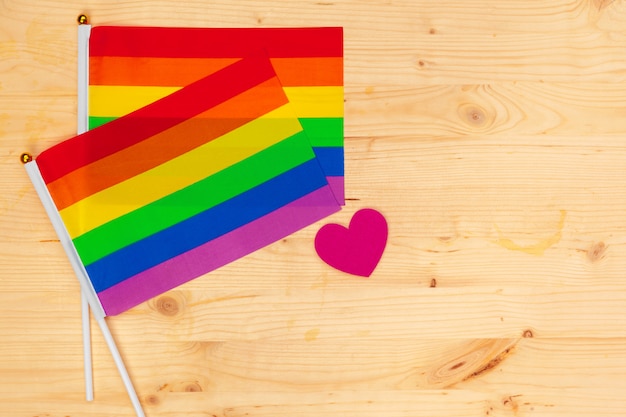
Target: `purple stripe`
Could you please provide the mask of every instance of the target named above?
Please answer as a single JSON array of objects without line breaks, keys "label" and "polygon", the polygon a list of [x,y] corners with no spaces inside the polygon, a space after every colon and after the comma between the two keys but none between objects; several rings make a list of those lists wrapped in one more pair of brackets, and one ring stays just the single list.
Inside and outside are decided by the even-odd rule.
[{"label": "purple stripe", "polygon": [[133,276],[122,282],[99,293],[98,296],[107,315],[119,314],[145,301],[195,278],[234,261],[297,231],[340,210],[331,188],[327,185],[265,216],[198,247]]},{"label": "purple stripe", "polygon": [[326,179],[336,198],[338,203],[343,206],[345,202],[344,176],[327,176]]}]

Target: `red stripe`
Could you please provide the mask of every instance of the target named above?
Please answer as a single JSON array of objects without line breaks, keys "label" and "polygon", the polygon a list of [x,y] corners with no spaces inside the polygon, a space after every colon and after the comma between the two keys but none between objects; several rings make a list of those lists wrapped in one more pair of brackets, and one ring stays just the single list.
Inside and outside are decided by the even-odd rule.
[{"label": "red stripe", "polygon": [[211,57],[218,58],[236,58],[248,55],[251,51],[263,47],[271,57],[343,57],[343,29],[339,27],[315,28],[170,28],[148,27],[99,26],[92,29],[90,44],[90,56],[133,56],[193,58]]},{"label": "red stripe", "polygon": [[256,85],[275,76],[272,66],[266,57],[256,56],[243,59],[228,67],[198,81],[166,97],[136,111],[120,119],[115,123],[110,123],[61,143],[43,152],[37,159],[44,181],[49,183],[77,169],[149,138],[161,131],[172,127],[251,88]]}]

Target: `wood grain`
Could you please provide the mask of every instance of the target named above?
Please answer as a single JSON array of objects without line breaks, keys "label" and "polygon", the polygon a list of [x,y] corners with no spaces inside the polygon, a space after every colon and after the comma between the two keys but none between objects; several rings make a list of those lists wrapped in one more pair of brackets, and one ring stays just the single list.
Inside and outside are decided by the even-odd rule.
[{"label": "wood grain", "polygon": [[[328,219],[109,320],[148,416],[208,417],[311,416],[622,416],[626,411],[626,281],[622,278],[626,267],[626,0],[473,1],[380,0],[354,1],[138,1],[100,2],[10,0],[0,3],[0,323],[0,417],[134,416],[132,409],[100,333],[92,332],[96,401],[84,402],[78,286],[60,245],[17,157],[26,150],[36,154],[75,132],[76,16],[85,11],[96,25],[115,24],[248,27],[336,25],[345,27],[346,208]],[[315,233],[327,221],[347,224],[353,213],[368,206],[384,213],[390,226],[389,243],[378,268],[369,279],[348,276],[325,266],[312,250]]]}]

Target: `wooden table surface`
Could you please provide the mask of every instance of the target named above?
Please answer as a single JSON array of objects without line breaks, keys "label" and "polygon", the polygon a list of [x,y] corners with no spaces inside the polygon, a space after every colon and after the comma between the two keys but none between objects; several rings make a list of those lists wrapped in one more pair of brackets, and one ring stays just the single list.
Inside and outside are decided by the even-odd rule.
[{"label": "wooden table surface", "polygon": [[[133,410],[98,328],[93,331],[95,402],[84,402],[78,283],[19,159],[21,152],[37,153],[73,135],[76,128],[76,16],[85,11],[93,24],[229,27],[344,26],[345,39],[345,135],[347,204],[341,212],[249,256],[109,320],[148,417],[331,416],[624,416],[626,409],[626,0],[288,1],[42,1],[8,0],[0,2],[0,367],[0,417],[134,416]],[[313,248],[313,236],[325,222],[347,223],[357,209],[375,208],[387,217],[391,234],[380,265],[368,280],[332,270],[318,258]]]}]

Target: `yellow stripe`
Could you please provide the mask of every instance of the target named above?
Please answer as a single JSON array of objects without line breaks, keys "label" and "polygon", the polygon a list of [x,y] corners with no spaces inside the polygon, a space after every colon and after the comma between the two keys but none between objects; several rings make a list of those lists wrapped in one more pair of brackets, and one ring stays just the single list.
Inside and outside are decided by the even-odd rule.
[{"label": "yellow stripe", "polygon": [[344,116],[344,103],[343,86],[321,86],[316,87],[282,87],[290,103],[292,103],[297,117],[302,118],[338,118]]},{"label": "yellow stripe", "polygon": [[[60,211],[62,217],[71,237],[75,238],[105,223],[205,178],[301,131],[301,126],[293,114],[293,109],[287,104],[224,135],[195,149],[156,167],[90,196]],[[291,117],[284,117],[291,109]]]},{"label": "yellow stripe", "polygon": [[[162,98],[180,89],[179,87],[131,86],[89,86],[90,117],[121,117]],[[285,94],[293,106],[296,116],[300,118],[311,118],[322,117],[326,118],[343,117],[344,113],[343,86],[314,86],[312,87],[283,87]]]},{"label": "yellow stripe", "polygon": [[101,86],[89,86],[89,115],[95,117],[121,117],[171,94],[182,88],[180,87],[160,87],[142,86],[138,87],[132,86]]}]

